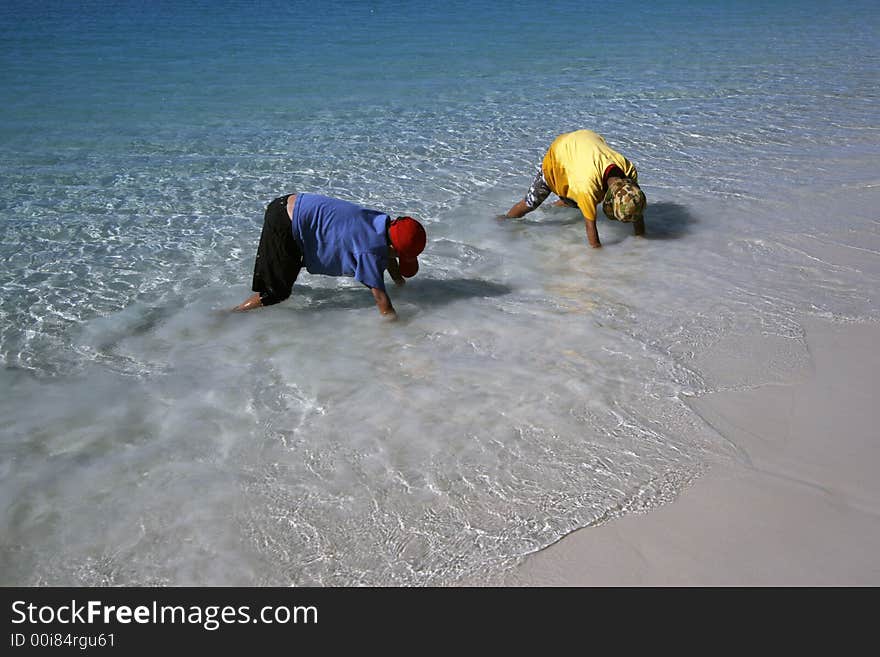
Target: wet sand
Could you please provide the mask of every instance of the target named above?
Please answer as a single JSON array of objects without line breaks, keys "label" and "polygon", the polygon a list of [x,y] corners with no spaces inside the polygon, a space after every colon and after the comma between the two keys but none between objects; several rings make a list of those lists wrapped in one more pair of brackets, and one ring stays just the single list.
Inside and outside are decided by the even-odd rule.
[{"label": "wet sand", "polygon": [[814,368],[797,383],[715,393],[692,400],[692,406],[710,425],[738,447],[739,458],[715,464],[674,501],[647,513],[622,517],[597,526],[581,529],[526,559],[505,577],[505,585],[523,586],[880,586],[880,398],[878,388],[880,325],[872,323],[837,323],[811,318],[802,322]]}]

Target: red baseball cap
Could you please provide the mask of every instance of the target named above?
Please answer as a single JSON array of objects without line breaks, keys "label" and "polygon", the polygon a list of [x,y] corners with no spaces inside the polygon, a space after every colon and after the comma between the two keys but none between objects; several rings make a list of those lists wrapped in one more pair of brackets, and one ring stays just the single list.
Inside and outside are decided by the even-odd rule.
[{"label": "red baseball cap", "polygon": [[423,250],[426,244],[426,233],[424,227],[416,220],[411,217],[403,216],[391,221],[389,228],[389,236],[391,243],[398,255],[400,272],[402,276],[409,278],[415,276],[419,269],[419,265],[417,257]]}]

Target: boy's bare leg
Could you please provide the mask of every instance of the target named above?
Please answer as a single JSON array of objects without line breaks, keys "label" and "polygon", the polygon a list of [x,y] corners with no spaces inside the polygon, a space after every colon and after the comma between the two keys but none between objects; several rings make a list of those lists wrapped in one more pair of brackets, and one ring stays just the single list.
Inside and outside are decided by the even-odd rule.
[{"label": "boy's bare leg", "polygon": [[521,200],[512,207],[504,216],[508,218],[520,218],[532,210],[527,206],[524,200]]},{"label": "boy's bare leg", "polygon": [[240,312],[250,310],[254,308],[262,307],[261,297],[259,293],[254,293],[250,297],[240,304],[232,309],[232,310],[236,312]]}]

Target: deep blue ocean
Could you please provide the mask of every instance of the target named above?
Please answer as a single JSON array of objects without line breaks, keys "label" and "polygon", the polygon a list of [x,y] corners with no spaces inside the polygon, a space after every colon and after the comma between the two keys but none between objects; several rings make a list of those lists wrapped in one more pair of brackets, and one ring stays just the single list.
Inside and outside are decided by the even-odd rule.
[{"label": "deep blue ocean", "polygon": [[[717,391],[792,383],[812,371],[800,321],[808,315],[844,322],[880,321],[880,5],[874,2],[664,0],[615,6],[602,2],[115,2],[1,0],[0,22],[0,585],[439,585],[486,582],[572,530],[667,504],[717,461],[744,457],[690,408],[686,400]],[[247,296],[265,205],[278,195],[296,191],[320,192],[423,221],[429,233],[420,273],[402,289],[388,288],[401,320],[381,323],[370,293],[348,279],[301,275],[289,302],[244,315],[225,312]],[[552,138],[578,128],[593,129],[636,164],[649,204],[645,239],[599,216],[602,250],[589,250],[579,212],[546,204],[520,221],[496,220],[524,194]]]}]

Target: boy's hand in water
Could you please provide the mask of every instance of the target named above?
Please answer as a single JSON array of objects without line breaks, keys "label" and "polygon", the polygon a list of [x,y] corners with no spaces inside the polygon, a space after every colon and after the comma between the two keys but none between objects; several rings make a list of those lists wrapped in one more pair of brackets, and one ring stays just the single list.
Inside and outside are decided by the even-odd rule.
[{"label": "boy's hand in water", "polygon": [[385,321],[397,321],[397,314],[386,292],[377,288],[370,288],[379,311]]}]

